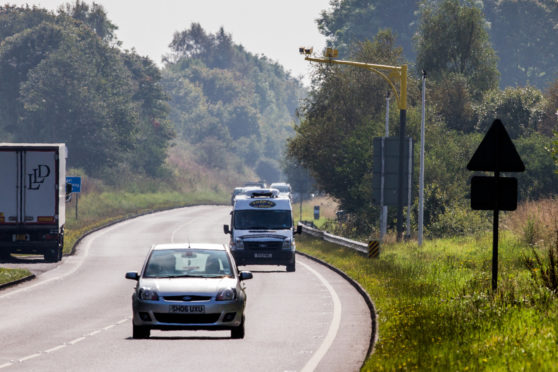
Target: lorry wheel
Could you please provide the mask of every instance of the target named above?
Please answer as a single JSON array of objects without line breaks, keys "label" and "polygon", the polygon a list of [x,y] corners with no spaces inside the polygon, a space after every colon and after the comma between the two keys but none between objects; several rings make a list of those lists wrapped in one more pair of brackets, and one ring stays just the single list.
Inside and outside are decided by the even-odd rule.
[{"label": "lorry wheel", "polygon": [[45,261],[50,262],[58,262],[61,258],[62,249],[58,246],[54,248],[50,248],[45,251],[44,256]]},{"label": "lorry wheel", "polygon": [[47,249],[44,254],[44,260],[47,262],[56,262],[57,254],[57,252],[55,248],[49,248],[51,249]]}]

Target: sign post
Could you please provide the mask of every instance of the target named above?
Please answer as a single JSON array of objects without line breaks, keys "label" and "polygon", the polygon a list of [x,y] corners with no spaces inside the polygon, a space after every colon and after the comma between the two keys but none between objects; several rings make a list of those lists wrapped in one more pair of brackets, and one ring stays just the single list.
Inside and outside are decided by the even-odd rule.
[{"label": "sign post", "polygon": [[502,122],[497,118],[493,123],[468,164],[467,169],[471,171],[483,171],[494,172],[494,177],[473,176],[471,180],[471,206],[473,210],[493,210],[493,244],[492,267],[492,290],[497,291],[498,262],[499,216],[499,210],[510,211],[515,210],[517,206],[517,178],[500,177],[500,172],[523,172],[525,167]]},{"label": "sign post", "polygon": [[66,183],[71,185],[72,186],[71,191],[72,193],[76,193],[75,215],[76,220],[78,220],[78,208],[79,194],[81,190],[81,177],[77,176],[78,177],[66,177]]}]

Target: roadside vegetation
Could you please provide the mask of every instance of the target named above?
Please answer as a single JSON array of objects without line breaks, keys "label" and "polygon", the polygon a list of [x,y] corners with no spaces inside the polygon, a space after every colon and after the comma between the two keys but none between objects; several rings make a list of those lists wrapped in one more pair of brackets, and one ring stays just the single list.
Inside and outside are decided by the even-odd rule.
[{"label": "roadside vegetation", "polygon": [[[369,371],[396,370],[483,370],[498,371],[535,370],[558,371],[558,291],[548,279],[557,271],[556,258],[552,264],[551,253],[558,251],[558,200],[551,199],[536,203],[527,203],[505,217],[506,230],[501,233],[499,248],[500,269],[497,292],[491,291],[491,268],[492,236],[490,231],[468,236],[427,240],[420,248],[415,241],[382,244],[379,259],[369,259],[349,249],[304,236],[297,240],[297,249],[328,262],[342,270],[362,285],[374,301],[378,316],[379,339],[363,370]],[[312,202],[307,202],[303,211],[303,219],[312,221]]]},{"label": "roadside vegetation", "polygon": [[32,274],[27,270],[23,269],[17,269],[1,268],[0,266],[0,286],[4,284],[14,282],[27,277]]}]

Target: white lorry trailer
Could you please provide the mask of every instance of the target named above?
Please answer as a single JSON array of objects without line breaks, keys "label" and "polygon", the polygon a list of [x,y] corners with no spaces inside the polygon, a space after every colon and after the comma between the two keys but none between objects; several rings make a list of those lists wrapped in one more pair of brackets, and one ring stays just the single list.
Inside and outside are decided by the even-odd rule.
[{"label": "white lorry trailer", "polygon": [[244,194],[237,196],[234,200],[233,209],[231,213],[231,225],[224,225],[224,232],[231,235],[230,250],[238,265],[258,264],[265,265],[285,265],[288,272],[295,272],[295,245],[294,234],[301,232],[300,226],[294,230],[291,203],[289,197],[280,197],[277,189],[251,189]]},{"label": "white lorry trailer", "polygon": [[30,144],[0,143],[0,257],[6,258],[12,253],[36,253],[43,254],[46,261],[53,262],[59,261],[62,257],[64,237],[66,186],[66,166],[67,150],[65,144]]}]

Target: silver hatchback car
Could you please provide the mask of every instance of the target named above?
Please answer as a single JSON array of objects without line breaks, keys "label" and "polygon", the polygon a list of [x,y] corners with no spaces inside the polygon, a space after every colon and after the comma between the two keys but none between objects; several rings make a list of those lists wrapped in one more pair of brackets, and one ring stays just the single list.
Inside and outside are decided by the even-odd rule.
[{"label": "silver hatchback car", "polygon": [[245,333],[245,319],[244,312],[246,301],[245,289],[242,280],[252,279],[252,273],[245,271],[239,272],[232,256],[226,245],[212,244],[160,244],[152,247],[143,266],[141,273],[135,272],[127,272],[125,278],[138,281],[132,297],[133,319],[133,338],[149,338],[151,329],[166,330],[231,330],[231,338],[243,338]]}]

